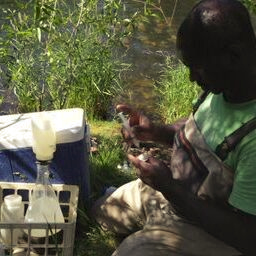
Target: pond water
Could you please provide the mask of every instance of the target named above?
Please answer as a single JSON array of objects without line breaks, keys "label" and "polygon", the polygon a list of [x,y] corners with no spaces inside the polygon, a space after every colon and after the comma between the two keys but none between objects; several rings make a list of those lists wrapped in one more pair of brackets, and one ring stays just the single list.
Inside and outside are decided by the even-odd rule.
[{"label": "pond water", "polygon": [[[127,61],[132,64],[132,71],[126,76],[126,82],[128,89],[128,93],[118,100],[129,103],[136,107],[152,113],[156,109],[157,99],[157,95],[154,94],[153,88],[155,80],[158,80],[163,70],[165,57],[175,55],[175,45],[177,29],[188,12],[197,1],[193,0],[188,1],[162,0],[161,5],[164,16],[159,15],[163,19],[152,19],[150,23],[146,24],[141,24],[139,27],[135,37],[126,43],[127,51]],[[127,9],[133,10],[139,6],[132,1],[129,2]]]}]

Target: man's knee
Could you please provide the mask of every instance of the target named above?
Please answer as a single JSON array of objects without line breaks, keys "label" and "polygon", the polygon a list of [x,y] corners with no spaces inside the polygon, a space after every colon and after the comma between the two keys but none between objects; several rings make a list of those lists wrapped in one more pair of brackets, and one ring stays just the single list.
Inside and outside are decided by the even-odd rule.
[{"label": "man's knee", "polygon": [[126,235],[138,230],[143,226],[140,214],[140,210],[138,210],[138,204],[135,199],[139,197],[139,191],[135,187],[136,183],[132,182],[119,188],[110,195],[105,195],[96,201],[93,206],[91,210],[91,214],[102,227],[103,228],[115,232],[119,234]]}]

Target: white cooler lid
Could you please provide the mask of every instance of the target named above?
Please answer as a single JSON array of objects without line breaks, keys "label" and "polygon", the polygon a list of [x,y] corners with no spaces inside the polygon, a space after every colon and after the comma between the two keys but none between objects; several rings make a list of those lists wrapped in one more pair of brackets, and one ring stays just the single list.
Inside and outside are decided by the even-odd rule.
[{"label": "white cooler lid", "polygon": [[[35,112],[31,113],[19,114],[6,115],[0,116],[0,150],[7,149],[14,149],[27,147],[31,147],[32,145],[31,118],[35,116],[40,114],[40,112]],[[68,143],[78,141],[84,138],[85,124],[85,117],[84,110],[80,108],[70,108],[72,109],[67,109],[48,111],[44,111],[49,114],[56,131],[56,140],[57,144]]]}]

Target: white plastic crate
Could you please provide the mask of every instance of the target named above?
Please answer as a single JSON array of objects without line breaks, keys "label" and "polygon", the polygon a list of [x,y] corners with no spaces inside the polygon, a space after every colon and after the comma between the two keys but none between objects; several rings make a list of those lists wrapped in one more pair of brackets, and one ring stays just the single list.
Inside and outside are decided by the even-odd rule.
[{"label": "white plastic crate", "polygon": [[[0,222],[0,229],[5,229],[11,233],[11,238],[14,230],[19,229],[27,233],[23,232],[23,236],[18,239],[17,243],[14,244],[13,239],[12,239],[10,244],[4,244],[3,241],[0,245],[0,256],[4,255],[6,256],[41,255],[48,256],[52,255],[65,256],[72,256],[73,254],[75,233],[77,213],[77,209],[79,190],[78,186],[74,185],[52,184],[53,187],[56,192],[65,219],[65,223],[4,223]],[[32,183],[22,183],[0,182],[0,203],[2,204],[5,196],[11,194],[18,194],[22,196],[22,201],[24,205],[24,216],[28,206],[29,200],[34,184]],[[30,235],[32,229],[44,229],[46,232],[46,237],[42,239],[35,239]],[[55,229],[61,229],[57,236],[53,239],[50,232]]]}]

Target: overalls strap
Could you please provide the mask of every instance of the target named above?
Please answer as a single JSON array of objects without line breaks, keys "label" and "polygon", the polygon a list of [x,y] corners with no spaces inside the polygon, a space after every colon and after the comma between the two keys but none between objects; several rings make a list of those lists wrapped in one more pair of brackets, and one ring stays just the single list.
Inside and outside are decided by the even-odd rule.
[{"label": "overalls strap", "polygon": [[253,131],[256,127],[256,117],[254,118],[253,118],[244,124],[242,126],[226,137],[225,138],[222,143],[221,143],[216,147],[216,151],[215,151],[219,158],[223,161],[227,158],[229,152],[230,152],[235,149],[235,148],[242,139],[248,134]]}]

